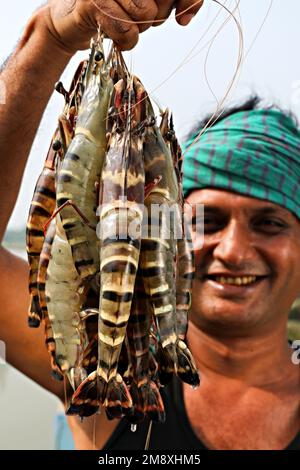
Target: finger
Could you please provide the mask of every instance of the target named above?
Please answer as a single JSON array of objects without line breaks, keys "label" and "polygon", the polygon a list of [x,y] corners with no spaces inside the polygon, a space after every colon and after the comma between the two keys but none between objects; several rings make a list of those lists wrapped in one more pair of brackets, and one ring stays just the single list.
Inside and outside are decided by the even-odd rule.
[{"label": "finger", "polygon": [[[152,26],[152,21],[156,18],[158,10],[158,6],[154,0],[116,0],[118,4],[119,4],[132,20],[138,22],[137,26],[138,26],[140,33],[146,30]],[[145,21],[145,23],[141,23],[139,22]]]},{"label": "finger", "polygon": [[[156,2],[158,6],[158,11],[157,15],[155,19],[155,23],[153,23],[153,26],[158,26],[164,23],[169,17],[172,11],[175,7],[175,1],[173,0],[156,0]],[[161,21],[157,21],[157,20],[159,20]]]},{"label": "finger", "polygon": [[139,35],[139,28],[128,15],[121,6],[114,1],[108,1],[94,0],[95,16],[96,22],[101,25],[101,28],[114,43],[122,50],[130,50],[137,44]]},{"label": "finger", "polygon": [[[177,21],[180,25],[185,26],[189,23],[199,10],[202,6],[204,2],[204,0],[179,0],[176,4],[176,17]],[[186,10],[187,10],[186,13],[180,14]]]}]

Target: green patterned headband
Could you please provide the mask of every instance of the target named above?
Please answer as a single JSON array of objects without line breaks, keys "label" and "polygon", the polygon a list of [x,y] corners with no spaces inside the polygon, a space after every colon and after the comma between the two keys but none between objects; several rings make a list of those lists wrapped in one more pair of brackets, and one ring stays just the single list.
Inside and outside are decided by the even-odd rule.
[{"label": "green patterned headband", "polygon": [[223,189],[259,199],[264,199],[282,206],[288,209],[300,219],[300,132],[292,118],[277,110],[271,109],[238,112],[220,121],[204,133],[196,144],[189,149],[192,139],[183,146],[184,157],[183,172],[183,189],[186,197],[193,190],[204,188],[214,188]]}]

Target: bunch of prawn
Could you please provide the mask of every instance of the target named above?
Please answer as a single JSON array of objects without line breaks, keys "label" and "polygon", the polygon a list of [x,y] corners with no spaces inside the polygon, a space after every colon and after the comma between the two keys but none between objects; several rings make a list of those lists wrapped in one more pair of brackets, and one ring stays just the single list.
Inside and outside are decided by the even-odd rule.
[{"label": "bunch of prawn", "polygon": [[[190,238],[182,224],[183,198],[181,184],[182,154],[174,131],[173,120],[168,111],[162,112],[159,126],[151,102],[142,82],[129,72],[120,52],[113,48],[105,58],[101,36],[92,45],[89,60],[81,64],[74,78],[69,93],[59,83],[56,88],[64,95],[65,105],[34,193],[27,225],[27,246],[30,269],[29,288],[30,292],[29,325],[36,328],[43,321],[54,378],[67,380],[68,392],[67,413],[83,417],[92,415],[103,407],[109,419],[125,417],[135,425],[147,417],[159,423],[166,419],[160,389],[175,376],[194,387],[199,386],[199,377],[195,362],[185,342],[194,273],[193,254]],[[183,236],[176,236],[179,227]]]}]

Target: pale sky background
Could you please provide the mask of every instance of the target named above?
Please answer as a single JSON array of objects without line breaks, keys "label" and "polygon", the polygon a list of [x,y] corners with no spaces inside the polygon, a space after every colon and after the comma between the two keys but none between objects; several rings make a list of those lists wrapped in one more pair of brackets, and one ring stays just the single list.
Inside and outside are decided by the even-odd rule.
[{"label": "pale sky background", "polygon": [[[216,101],[205,81],[204,66],[209,44],[227,16],[223,11],[214,22],[209,31],[206,31],[221,8],[210,0],[205,0],[205,6],[188,27],[184,28],[177,25],[174,19],[168,20],[164,26],[152,28],[141,36],[139,44],[127,57],[135,73],[140,76],[149,93],[164,107],[168,106],[173,110],[178,134],[182,138],[194,123],[205,114],[216,109]],[[274,102],[291,109],[300,117],[300,56],[299,52],[300,36],[299,24],[300,12],[300,0],[273,0],[273,4],[268,18],[250,52],[246,57],[237,84],[234,88],[227,103],[236,102],[256,91],[269,102]],[[61,96],[55,94],[51,99],[45,113],[29,158],[17,204],[9,225],[10,228],[20,228],[25,225],[29,207],[36,180],[42,168],[51,137],[56,125],[56,119],[60,112],[63,104]],[[218,32],[217,37],[210,50],[207,62],[207,73],[210,85],[219,100],[223,97],[235,71],[239,47],[239,37],[235,23],[231,20],[222,31]],[[1,13],[0,22],[0,60],[2,61],[12,52],[31,13],[41,4],[41,0],[0,0]],[[270,4],[270,0],[241,0],[240,4],[241,18],[246,52],[260,28]],[[76,55],[63,75],[63,81],[67,86],[80,59],[88,56],[87,52]],[[194,47],[193,53],[200,52],[196,56],[168,78],[186,58]],[[223,0],[226,5],[233,6],[234,2]]]}]

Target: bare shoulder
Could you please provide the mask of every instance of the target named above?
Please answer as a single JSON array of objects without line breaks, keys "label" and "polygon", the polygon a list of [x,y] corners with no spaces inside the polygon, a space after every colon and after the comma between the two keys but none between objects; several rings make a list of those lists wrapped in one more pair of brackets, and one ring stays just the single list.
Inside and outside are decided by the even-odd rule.
[{"label": "bare shoulder", "polygon": [[44,342],[44,333],[43,326],[37,329],[32,329],[27,326],[27,314],[29,302],[28,285],[28,266],[25,261],[1,247],[0,252],[0,334],[1,341],[5,341],[7,360],[10,364],[50,392],[61,398],[63,395],[63,384],[52,379],[49,359]]}]

